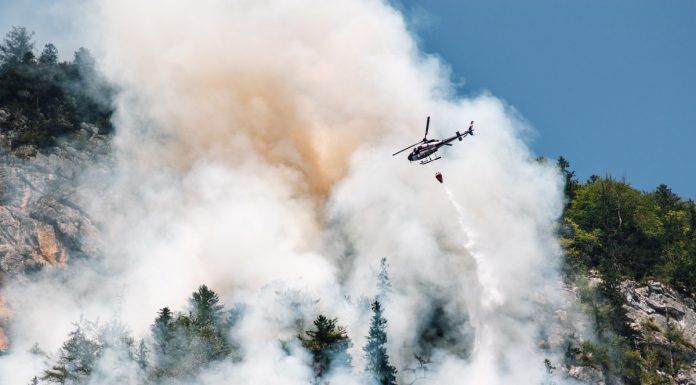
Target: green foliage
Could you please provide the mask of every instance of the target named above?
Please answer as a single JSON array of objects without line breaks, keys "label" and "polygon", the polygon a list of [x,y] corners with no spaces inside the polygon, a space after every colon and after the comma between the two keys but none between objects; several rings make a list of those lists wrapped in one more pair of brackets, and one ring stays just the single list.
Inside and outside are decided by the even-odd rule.
[{"label": "green foliage", "polygon": [[387,336],[386,333],[386,320],[383,316],[383,310],[379,301],[375,300],[372,305],[373,316],[371,322],[366,344],[363,348],[366,359],[366,371],[375,385],[396,385],[396,368],[389,363],[389,358],[386,349]]},{"label": "green foliage", "polygon": [[645,320],[641,325],[643,329],[644,330],[656,332],[660,332],[660,327],[650,320]]},{"label": "green foliage", "polygon": [[608,384],[617,383],[616,379],[622,379],[624,384],[637,384],[637,377],[631,374],[627,355],[631,354],[631,342],[634,336],[631,330],[627,327],[626,318],[621,306],[621,298],[612,294],[605,281],[600,282],[580,279],[576,282],[578,286],[581,303],[584,311],[594,323],[598,341],[584,341],[577,350],[569,353],[570,363],[591,366],[601,370],[606,375]]},{"label": "green foliage", "polygon": [[91,373],[95,362],[101,354],[101,348],[96,340],[88,337],[83,331],[82,327],[78,326],[70,334],[69,338],[63,345],[59,353],[60,355],[57,363],[50,369],[45,372],[43,379],[53,382],[64,384],[67,382],[76,383],[83,383]]},{"label": "green foliage", "polygon": [[584,341],[581,346],[581,353],[580,362],[586,366],[590,366],[602,369],[608,368],[610,364],[609,357],[608,349],[605,345],[595,344],[589,341]]},{"label": "green foliage", "polygon": [[659,357],[654,350],[647,350],[642,356],[640,369],[641,368],[639,377],[641,385],[664,385],[671,384],[671,378],[663,372],[660,369]]},{"label": "green foliage", "polygon": [[607,384],[616,384],[637,385],[641,384],[640,376],[643,370],[643,359],[640,351],[631,347],[628,340],[624,337],[618,335],[614,335],[609,338],[606,336],[600,341],[582,341],[579,347],[566,352],[566,358],[568,364],[592,367],[601,370],[605,377]]},{"label": "green foliage", "polygon": [[669,322],[664,336],[667,338],[667,350],[664,355],[666,359],[663,366],[669,367],[672,378],[675,379],[679,371],[689,367],[691,362],[690,356],[696,348],[688,341],[683,332],[674,322]]},{"label": "green foliage", "polygon": [[[641,384],[669,384],[676,383],[677,376],[680,370],[690,367],[691,360],[690,357],[695,347],[688,342],[683,333],[675,323],[668,323],[667,327],[663,335],[667,339],[666,343],[662,341],[658,343],[652,334],[647,334],[646,339],[642,345],[642,353],[639,360]],[[661,331],[658,327],[656,330],[652,327],[652,331]]]},{"label": "green foliage", "polygon": [[558,158],[557,165],[563,176],[565,181],[564,190],[565,196],[567,201],[571,201],[575,196],[575,194],[579,186],[579,183],[575,177],[575,172],[570,169],[570,163],[562,156]]},{"label": "green foliage", "polygon": [[57,362],[49,369],[45,371],[41,379],[46,381],[64,384],[85,384],[89,382],[89,377],[92,373],[98,360],[109,350],[126,352],[126,357],[134,360],[133,347],[133,340],[128,331],[122,324],[116,321],[104,324],[84,322],[75,325],[74,331],[70,332],[68,340],[64,343],[59,351]]},{"label": "green foliage", "polygon": [[631,187],[628,183],[608,177],[604,178],[595,177],[582,184],[574,180],[567,161],[561,157],[559,164],[567,178],[566,185],[572,192],[563,217],[562,241],[571,270],[583,270],[598,269],[606,281],[624,277],[638,280],[655,279],[671,283],[682,290],[692,293],[696,292],[696,207],[693,201],[685,201],[672,192],[666,185],[659,185],[654,192],[641,192]]},{"label": "green foliage", "polygon": [[[151,328],[151,339],[149,343],[142,339],[137,345],[126,328],[119,321],[105,324],[82,322],[71,333],[59,352],[57,361],[50,369],[45,371],[40,380],[65,384],[81,384],[94,383],[94,378],[90,379],[101,358],[108,352],[117,352],[123,364],[131,363],[140,376],[159,382],[190,379],[206,366],[216,361],[226,359],[237,360],[237,348],[227,335],[240,315],[236,312],[226,312],[222,306],[216,293],[203,284],[189,299],[190,310],[186,313],[174,313],[167,307],[160,309]],[[37,355],[40,350],[36,348]]]},{"label": "green foliage", "polygon": [[161,309],[151,328],[153,344],[153,364],[151,375],[156,378],[186,378],[194,375],[202,368],[213,362],[231,357],[236,348],[228,336],[232,324],[219,300],[218,294],[203,284],[194,292],[189,300],[189,312],[174,315],[168,307]]},{"label": "green foliage", "polygon": [[650,251],[657,246],[657,242],[663,231],[657,212],[657,206],[649,197],[632,188],[626,183],[607,178],[580,186],[565,213],[565,220],[573,228],[579,230],[577,239],[571,238],[568,245],[575,255],[584,255],[587,259],[586,264],[590,267],[600,267],[605,260],[608,268],[619,274],[631,274],[642,278],[653,271],[655,263],[654,254]]},{"label": "green foliage", "polygon": [[15,147],[27,144],[43,147],[53,144],[57,138],[79,130],[81,122],[94,124],[104,133],[112,131],[110,120],[112,110],[113,88],[97,73],[94,59],[86,49],[82,48],[76,52],[74,62],[58,63],[58,49],[52,44],[46,44],[37,61],[33,52],[32,33],[28,33],[23,27],[14,27],[6,36],[4,44],[0,44],[0,108],[10,113],[10,118],[1,128],[8,134],[10,147]]},{"label": "green foliage", "polygon": [[169,345],[174,336],[173,335],[173,315],[171,311],[167,306],[159,310],[155,323],[151,326],[151,332],[154,342],[155,348],[161,355],[166,355],[169,349]]},{"label": "green foliage", "polygon": [[309,338],[299,335],[298,337],[303,347],[311,353],[313,361],[312,365],[316,377],[321,378],[332,369],[337,368],[346,368],[351,366],[351,358],[347,351],[352,345],[345,328],[342,326],[337,325],[337,318],[330,319],[323,315],[319,315],[313,322],[315,330],[304,331]]},{"label": "green foliage", "polygon": [[148,369],[149,363],[149,350],[144,340],[140,340],[137,350],[135,354],[136,361],[140,369],[144,371]]},{"label": "green foliage", "polygon": [[626,384],[640,384],[640,377],[642,373],[642,367],[643,359],[639,350],[630,348],[625,348],[622,352],[622,366],[620,374]]},{"label": "green foliage", "polygon": [[160,309],[154,323],[151,327],[151,334],[153,342],[154,364],[154,377],[161,377],[171,373],[176,363],[176,346],[174,342],[176,335],[174,328],[174,316],[168,306]]},{"label": "green foliage", "polygon": [[197,328],[202,328],[210,324],[218,324],[221,322],[223,315],[222,311],[224,307],[219,304],[219,296],[205,285],[201,285],[197,291],[193,293],[191,298],[189,300],[189,305],[191,308],[191,317]]},{"label": "green foliage", "polygon": [[664,334],[668,343],[641,340],[630,328],[622,307],[624,300],[618,287],[623,279],[645,280],[652,279],[670,283],[681,290],[692,294],[696,292],[696,207],[693,201],[681,199],[664,184],[659,186],[652,192],[644,192],[634,189],[627,182],[594,176],[584,183],[577,182],[565,159],[561,158],[558,164],[566,179],[567,202],[560,233],[566,256],[566,273],[597,271],[599,278],[595,286],[580,283],[580,298],[586,313],[592,317],[599,337],[596,344],[584,343],[581,350],[586,364],[601,366],[608,379],[619,378],[626,384],[672,384],[677,373],[688,361],[688,352],[693,351],[675,325],[670,325],[666,332],[653,323],[645,322],[642,328],[649,333]]},{"label": "green foliage", "polygon": [[51,42],[45,45],[43,50],[39,58],[38,62],[43,65],[49,66],[58,65],[58,51],[56,47]]},{"label": "green foliage", "polygon": [[26,54],[33,54],[34,44],[32,40],[34,32],[28,32],[25,27],[17,26],[13,26],[4,39],[3,43],[0,46],[0,63],[4,66],[11,66],[19,64],[26,61],[31,57]]}]

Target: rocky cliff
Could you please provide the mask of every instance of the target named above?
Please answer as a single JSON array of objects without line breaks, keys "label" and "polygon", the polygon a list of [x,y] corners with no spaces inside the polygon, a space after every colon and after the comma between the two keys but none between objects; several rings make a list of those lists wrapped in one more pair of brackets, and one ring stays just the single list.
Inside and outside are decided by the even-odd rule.
[{"label": "rocky cliff", "polygon": [[678,292],[659,282],[649,281],[645,286],[633,281],[624,281],[621,285],[621,291],[625,298],[624,309],[629,320],[629,325],[638,335],[637,342],[647,350],[662,354],[669,359],[670,365],[675,373],[673,381],[680,385],[696,385],[696,303],[692,297]]},{"label": "rocky cliff", "polygon": [[[23,279],[27,273],[47,267],[63,267],[73,258],[93,257],[99,255],[99,227],[85,211],[85,197],[104,186],[100,177],[108,173],[110,142],[108,136],[100,135],[97,127],[83,123],[81,129],[49,147],[39,148],[28,145],[12,149],[9,144],[18,131],[23,129],[20,120],[8,121],[9,113],[0,108],[0,286],[8,279]],[[10,315],[0,297],[0,320]],[[0,328],[0,349],[7,343]]]},{"label": "rocky cliff", "polygon": [[619,286],[623,313],[632,336],[630,340],[631,347],[641,352],[639,356],[622,355],[626,361],[610,363],[612,355],[621,355],[614,346],[604,345],[597,337],[598,332],[594,324],[592,311],[606,311],[607,302],[593,303],[587,297],[588,293],[602,297],[598,289],[604,281],[592,270],[588,276],[580,276],[577,280],[567,284],[563,308],[557,310],[555,319],[548,321],[547,337],[542,341],[550,351],[564,350],[565,356],[562,362],[546,361],[550,384],[573,382],[597,385],[621,383],[618,374],[634,365],[640,367],[643,373],[639,379],[641,384],[661,384],[696,385],[696,301],[690,296],[657,281],[648,281],[645,285],[630,279],[622,281]]}]

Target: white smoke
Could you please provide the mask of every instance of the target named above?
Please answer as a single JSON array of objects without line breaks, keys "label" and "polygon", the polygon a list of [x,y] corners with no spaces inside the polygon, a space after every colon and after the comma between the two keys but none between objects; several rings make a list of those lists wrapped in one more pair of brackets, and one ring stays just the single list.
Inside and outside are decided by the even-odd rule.
[{"label": "white smoke", "polygon": [[[115,120],[118,165],[107,196],[94,197],[88,210],[104,227],[105,256],[98,268],[75,265],[66,272],[50,272],[33,284],[10,285],[5,293],[14,310],[13,351],[26,351],[36,341],[46,350],[56,350],[79,315],[107,319],[116,315],[143,337],[160,307],[182,308],[190,292],[203,282],[221,294],[224,303],[246,302],[250,308],[235,331],[246,355],[240,363],[223,363],[201,374],[200,383],[306,383],[311,376],[305,353],[291,343],[289,356],[278,341],[295,341],[298,325],[305,328],[319,312],[338,317],[352,338],[355,375],[339,374],[331,382],[339,384],[358,383],[368,319],[347,299],[375,295],[378,260],[387,256],[394,290],[386,310],[391,357],[404,383],[415,352],[421,349],[421,333],[437,303],[453,322],[454,346],[437,345],[433,352],[432,383],[450,382],[483,384],[542,383],[544,372],[543,359],[554,353],[542,351],[538,337],[559,301],[559,249],[555,236],[555,223],[562,210],[562,183],[554,167],[535,161],[523,141],[527,130],[524,121],[495,96],[460,98],[453,94],[447,67],[436,58],[420,53],[399,12],[381,0],[302,1],[129,1],[102,1],[93,31],[101,44],[100,61],[106,76],[120,87]],[[432,115],[431,137],[449,135],[476,120],[477,134],[442,150],[444,158],[433,164],[445,176],[445,190],[433,177],[435,169],[408,163],[404,156],[391,157],[392,152],[421,138],[425,115]],[[32,356],[17,353],[0,359],[0,384],[25,384],[40,366]],[[95,383],[110,383],[103,366]],[[284,300],[294,289],[301,300]],[[23,369],[9,372],[10,364]]]}]

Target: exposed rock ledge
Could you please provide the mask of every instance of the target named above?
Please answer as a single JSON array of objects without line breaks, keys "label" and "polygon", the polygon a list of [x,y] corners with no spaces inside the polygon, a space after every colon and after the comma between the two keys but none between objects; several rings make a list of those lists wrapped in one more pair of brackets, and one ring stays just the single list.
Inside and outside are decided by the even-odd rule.
[{"label": "exposed rock ledge", "polygon": [[[111,154],[109,137],[99,135],[96,127],[84,124],[81,130],[51,147],[40,151],[33,146],[24,146],[11,151],[4,145],[6,136],[12,134],[0,118],[0,289],[8,279],[22,280],[27,273],[45,268],[64,267],[72,258],[97,257],[101,254],[99,225],[93,221],[85,210],[87,197],[102,193],[106,190],[105,176],[110,174]],[[9,318],[9,311],[0,296],[0,351],[6,349],[7,341],[1,325]]]},{"label": "exposed rock ledge", "polygon": [[640,335],[644,343],[648,341],[655,346],[667,346],[669,342],[667,336],[668,327],[675,328],[683,335],[685,341],[692,347],[689,355],[690,367],[680,370],[677,376],[677,385],[696,385],[696,352],[693,348],[696,344],[696,302],[690,296],[682,294],[659,282],[649,281],[647,285],[641,285],[634,281],[624,281],[621,285],[621,291],[625,298],[624,308],[630,321],[629,326]]}]

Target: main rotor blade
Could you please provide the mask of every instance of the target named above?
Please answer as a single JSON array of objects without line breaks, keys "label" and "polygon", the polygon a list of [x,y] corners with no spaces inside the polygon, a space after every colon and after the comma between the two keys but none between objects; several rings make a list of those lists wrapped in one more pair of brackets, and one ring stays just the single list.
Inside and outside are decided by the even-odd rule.
[{"label": "main rotor blade", "polygon": [[419,142],[417,143],[416,143],[401,150],[391,155],[394,156],[413,147],[423,142]]},{"label": "main rotor blade", "polygon": [[429,129],[429,124],[430,118],[429,116],[427,117],[426,126],[425,135],[423,140],[425,141],[427,138],[428,133]]}]

